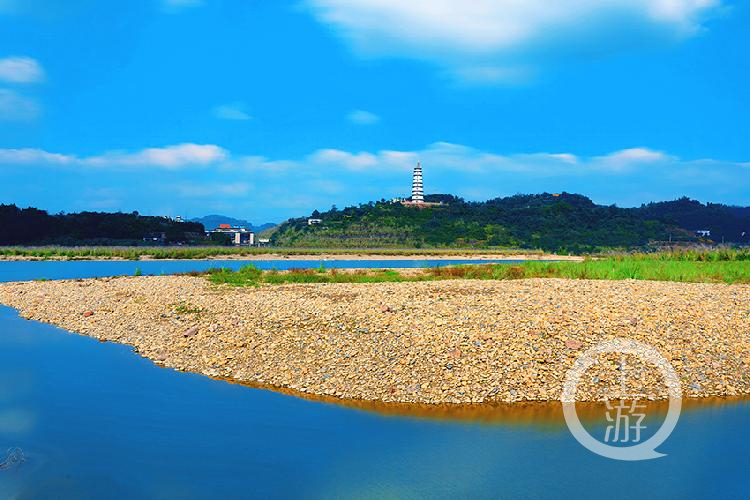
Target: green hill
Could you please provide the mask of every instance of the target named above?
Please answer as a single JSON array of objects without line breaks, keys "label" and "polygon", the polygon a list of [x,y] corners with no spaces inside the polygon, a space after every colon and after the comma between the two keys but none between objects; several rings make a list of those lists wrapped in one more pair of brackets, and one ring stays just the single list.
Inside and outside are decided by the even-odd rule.
[{"label": "green hill", "polygon": [[[324,213],[315,212],[309,217],[321,219],[321,224],[308,225],[308,217],[291,219],[280,225],[271,238],[275,245],[295,247],[350,247],[354,248],[403,247],[515,247],[551,250],[586,251],[609,247],[635,247],[657,242],[697,241],[693,230],[710,229],[699,216],[721,209],[726,217],[736,217],[733,229],[745,224],[750,228],[744,209],[719,205],[705,205],[685,199],[633,208],[597,205],[585,196],[567,193],[557,194],[544,193],[535,195],[518,195],[481,202],[470,202],[448,195],[429,195],[426,201],[443,201],[444,205],[420,208],[382,200],[340,210],[334,208]],[[737,231],[737,238],[726,240],[741,242],[742,238]]]}]

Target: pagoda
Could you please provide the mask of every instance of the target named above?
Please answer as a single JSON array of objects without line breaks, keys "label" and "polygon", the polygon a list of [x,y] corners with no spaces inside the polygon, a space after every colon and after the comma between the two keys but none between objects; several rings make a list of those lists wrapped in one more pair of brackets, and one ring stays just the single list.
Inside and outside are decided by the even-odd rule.
[{"label": "pagoda", "polygon": [[421,164],[419,161],[413,172],[411,203],[424,203],[423,179],[422,174],[422,169]]}]

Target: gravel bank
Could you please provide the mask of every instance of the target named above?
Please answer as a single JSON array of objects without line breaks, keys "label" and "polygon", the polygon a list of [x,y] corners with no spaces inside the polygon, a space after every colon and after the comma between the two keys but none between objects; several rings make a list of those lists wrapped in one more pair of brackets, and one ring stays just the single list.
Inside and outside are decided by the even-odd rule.
[{"label": "gravel bank", "polygon": [[[515,402],[559,399],[565,374],[579,355],[596,343],[617,337],[634,339],[654,346],[676,367],[686,397],[750,395],[750,286],[632,281],[602,281],[539,279],[508,281],[459,280],[405,283],[285,285],[256,288],[216,287],[201,277],[165,276],[0,284],[0,302],[15,308],[26,318],[51,323],[77,333],[134,346],[138,353],[164,366],[252,383],[266,384],[319,395],[390,402],[443,403]],[[587,373],[577,395],[580,400],[595,401],[621,387],[621,356],[605,355]],[[660,399],[667,394],[658,372],[634,359],[626,359],[626,391]]]}]

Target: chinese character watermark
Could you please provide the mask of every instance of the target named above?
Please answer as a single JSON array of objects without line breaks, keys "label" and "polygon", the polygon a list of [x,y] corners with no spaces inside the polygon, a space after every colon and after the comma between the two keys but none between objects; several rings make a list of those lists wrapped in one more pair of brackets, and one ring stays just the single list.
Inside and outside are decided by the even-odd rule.
[{"label": "chinese character watermark", "polygon": [[[637,405],[638,400],[632,400],[630,406],[625,399],[620,399],[620,404],[616,406],[611,406],[608,397],[606,400],[606,407],[609,410],[616,410],[615,416],[611,417],[609,411],[607,411],[606,416],[607,420],[614,423],[606,428],[604,441],[609,442],[612,433],[612,442],[630,442],[630,429],[634,430],[634,437],[631,441],[635,443],[640,441],[640,431],[647,427],[640,424],[645,417],[645,413],[635,413],[635,409],[642,409],[646,407],[645,405]],[[637,417],[634,425],[630,425],[630,417]],[[620,439],[620,431],[623,430],[623,439]],[[626,414],[623,414],[623,410],[627,410]]]},{"label": "chinese character watermark", "polygon": [[[636,413],[636,410],[643,410],[647,406],[638,404],[638,400],[646,397],[646,394],[627,394],[626,387],[626,372],[628,371],[626,367],[626,356],[622,353],[619,367],[620,373],[620,391],[618,395],[612,395],[610,394],[605,396],[605,404],[607,409],[606,416],[607,421],[613,424],[606,427],[604,442],[616,442],[630,442],[636,443],[640,441],[641,434],[641,430],[647,427],[641,423],[646,417],[645,413]],[[618,405],[612,406],[611,399],[620,400]],[[630,436],[631,429],[634,430],[634,436],[631,442]],[[631,417],[635,424],[631,426]]]},{"label": "chinese character watermark", "polygon": [[[665,456],[655,451],[656,447],[665,441],[676,425],[681,409],[681,386],[674,368],[655,348],[634,340],[616,339],[601,343],[588,350],[576,360],[573,366],[567,373],[561,398],[565,420],[574,437],[584,446],[595,453],[610,458],[621,460],[644,460]],[[605,353],[621,353],[620,374],[620,395],[606,395],[606,419],[608,423],[604,436],[604,442],[598,441],[583,428],[577,415],[575,407],[575,397],[578,385],[586,370],[598,362],[596,356]],[[647,427],[641,424],[647,415],[642,411],[646,406],[638,403],[639,399],[646,398],[645,394],[627,394],[625,354],[633,355],[656,366],[663,376],[669,395],[669,407],[666,419],[657,432],[645,442],[641,442],[641,431]],[[633,447],[614,446],[604,443],[634,443]],[[616,404],[612,400],[619,400]]]}]

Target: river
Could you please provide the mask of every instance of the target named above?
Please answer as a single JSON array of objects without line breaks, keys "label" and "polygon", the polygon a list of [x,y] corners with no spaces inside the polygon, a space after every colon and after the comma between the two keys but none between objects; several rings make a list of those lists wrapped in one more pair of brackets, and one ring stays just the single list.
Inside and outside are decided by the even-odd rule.
[{"label": "river", "polygon": [[[579,444],[553,409],[540,406],[516,410],[490,408],[464,412],[343,405],[309,400],[268,390],[251,388],[160,367],[134,354],[129,347],[71,334],[53,326],[20,319],[14,310],[0,306],[0,464],[8,448],[21,448],[25,461],[0,470],[0,498],[508,498],[696,498],[748,498],[747,474],[750,469],[750,403],[746,400],[693,404],[684,409],[674,433],[657,449],[666,457],[640,462],[625,462],[599,457]],[[218,265],[238,267],[242,261],[111,262],[0,262],[0,280],[52,279],[130,274],[139,266],[144,274],[198,270]],[[338,267],[380,267],[436,264],[414,261],[325,262]],[[263,268],[318,267],[318,261],[258,261]],[[607,423],[603,413],[586,424],[593,433],[603,431]],[[659,423],[648,426],[644,440],[654,432]]]}]

